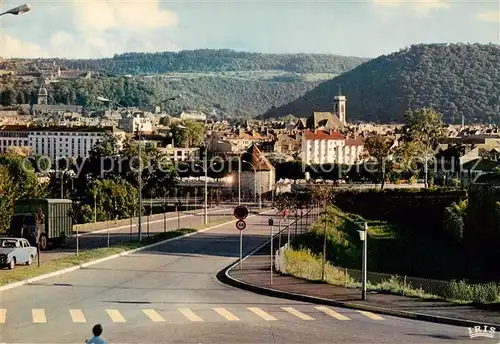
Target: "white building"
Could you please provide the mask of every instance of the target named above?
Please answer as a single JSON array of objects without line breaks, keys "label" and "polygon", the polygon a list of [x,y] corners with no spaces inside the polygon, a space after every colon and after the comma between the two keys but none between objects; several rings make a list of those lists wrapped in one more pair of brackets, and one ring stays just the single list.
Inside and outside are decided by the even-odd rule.
[{"label": "white building", "polygon": [[87,157],[93,146],[107,134],[111,134],[117,137],[120,144],[125,138],[125,133],[118,129],[111,127],[41,127],[19,126],[4,126],[0,128],[0,153],[6,153],[10,147],[16,147],[27,148],[34,154],[49,157],[52,163],[61,158],[68,157],[76,159],[79,157]]},{"label": "white building", "polygon": [[165,154],[167,159],[170,161],[177,162],[196,161],[200,160],[200,148],[181,148],[173,147],[173,145],[168,145],[164,148],[157,148],[161,153]]},{"label": "white building", "polygon": [[343,164],[352,165],[362,161],[362,157],[364,149],[364,142],[360,137],[356,138],[347,137],[336,131],[328,131],[318,130],[312,131],[306,130],[302,139],[302,161],[306,164]]},{"label": "white building", "polygon": [[148,117],[142,117],[138,114],[136,117],[128,116],[119,120],[118,123],[118,128],[128,133],[135,133],[138,127],[142,134],[143,133],[152,133],[154,129],[153,119]]}]

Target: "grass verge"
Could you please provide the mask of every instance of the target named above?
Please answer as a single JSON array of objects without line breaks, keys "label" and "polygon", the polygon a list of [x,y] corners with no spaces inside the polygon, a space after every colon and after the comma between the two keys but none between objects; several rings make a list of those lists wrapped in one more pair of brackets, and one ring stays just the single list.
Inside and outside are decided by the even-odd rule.
[{"label": "grass verge", "polygon": [[84,250],[80,251],[78,255],[74,254],[69,256],[52,260],[37,267],[35,261],[33,266],[25,267],[17,266],[14,270],[8,271],[2,271],[0,274],[0,286],[20,281],[64,269],[76,266],[95,260],[103,258],[148,245],[172,238],[195,232],[206,228],[232,221],[226,217],[209,222],[207,225],[201,225],[194,228],[184,228],[177,230],[160,233],[144,238],[141,243],[137,241],[125,242],[110,246],[111,247]]},{"label": "grass verge", "polygon": [[[328,208],[326,217],[322,215],[311,226],[308,233],[295,238],[292,242],[292,246],[285,254],[286,274],[312,281],[322,281],[322,253],[325,233],[327,244],[326,250],[327,256],[323,282],[350,288],[360,288],[361,274],[361,244],[357,232],[363,223],[367,221],[369,240],[368,249],[369,255],[368,290],[427,299],[441,299],[459,303],[472,303],[476,305],[500,305],[500,283],[469,283],[462,278],[442,273],[460,264],[460,260],[454,260],[454,249],[443,244],[437,247],[433,241],[440,242],[437,238],[432,239],[421,234],[422,238],[415,237],[402,229],[384,221],[370,221],[356,214],[345,213],[333,206]],[[382,271],[377,273],[371,271]]]},{"label": "grass verge", "polygon": [[[419,298],[424,299],[444,300],[456,303],[465,304],[469,303],[484,308],[484,305],[490,305],[493,310],[500,304],[500,285],[495,283],[481,284],[470,284],[465,281],[442,281],[422,279],[385,274],[369,273],[368,276],[367,290]],[[308,249],[297,250],[289,249],[284,253],[285,273],[292,276],[315,282],[322,282],[322,262],[321,255],[316,255]],[[324,283],[349,288],[362,288],[359,279],[360,271],[336,267],[328,261],[325,266]]]}]

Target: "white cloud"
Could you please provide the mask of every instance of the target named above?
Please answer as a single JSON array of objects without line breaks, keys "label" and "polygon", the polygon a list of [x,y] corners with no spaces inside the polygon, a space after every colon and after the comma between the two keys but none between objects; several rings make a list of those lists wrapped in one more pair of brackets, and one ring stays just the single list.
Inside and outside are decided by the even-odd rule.
[{"label": "white cloud", "polygon": [[49,56],[48,52],[38,45],[33,43],[25,42],[21,40],[15,39],[8,35],[4,34],[0,36],[0,56],[5,57],[47,57]]},{"label": "white cloud", "polygon": [[498,11],[490,11],[478,13],[476,17],[477,20],[483,22],[487,22],[500,23],[500,10]]},{"label": "white cloud", "polygon": [[86,1],[73,0],[74,11],[77,27],[82,31],[102,31],[110,29],[155,29],[174,26],[178,23],[177,17],[174,13],[167,10],[160,9],[160,4],[159,0],[139,0],[132,2],[106,0]]},{"label": "white cloud", "polygon": [[373,5],[377,8],[382,8],[386,10],[393,8],[404,8],[413,10],[417,16],[424,16],[428,14],[434,10],[439,10],[446,9],[450,8],[450,4],[443,0],[372,0]]},{"label": "white cloud", "polygon": [[54,46],[61,46],[66,45],[70,43],[74,40],[74,37],[66,32],[60,31],[59,31],[52,35],[51,40],[51,44]]}]

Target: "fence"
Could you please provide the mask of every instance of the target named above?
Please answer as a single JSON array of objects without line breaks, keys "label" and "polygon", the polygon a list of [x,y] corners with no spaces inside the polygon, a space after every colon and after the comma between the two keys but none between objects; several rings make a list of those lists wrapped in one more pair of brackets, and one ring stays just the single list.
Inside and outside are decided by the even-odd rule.
[{"label": "fence", "polygon": [[[362,270],[353,269],[335,266],[323,260],[321,255],[315,257],[313,254],[289,250],[289,243],[294,236],[306,233],[309,229],[309,225],[319,217],[319,210],[315,207],[303,217],[291,223],[283,228],[280,234],[284,237],[278,243],[275,250],[274,267],[277,272],[313,281],[324,281],[330,284],[350,288],[361,288],[362,276]],[[367,271],[367,289],[371,291],[384,292],[399,295],[424,298],[437,298],[480,303],[500,302],[500,284],[495,283],[481,284],[469,284],[465,282],[448,281],[431,279],[410,276]]]}]

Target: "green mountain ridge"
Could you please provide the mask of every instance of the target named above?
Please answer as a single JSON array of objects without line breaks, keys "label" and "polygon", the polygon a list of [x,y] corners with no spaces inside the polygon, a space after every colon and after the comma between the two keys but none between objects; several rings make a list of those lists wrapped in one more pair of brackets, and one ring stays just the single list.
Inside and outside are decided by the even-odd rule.
[{"label": "green mountain ridge", "polygon": [[175,52],[147,53],[132,53],[116,54],[113,58],[70,60],[57,60],[61,65],[67,68],[85,70],[103,71],[114,74],[130,74],[134,75],[157,74],[176,72],[207,72],[267,70],[279,70],[292,73],[327,73],[340,74],[353,68],[370,59],[364,58],[326,54],[272,54],[241,52],[225,49],[200,49]]},{"label": "green mountain ridge", "polygon": [[[103,107],[97,100],[97,96],[103,96],[116,101],[122,105],[146,108],[156,105],[164,99],[179,93],[187,95],[186,99],[163,104],[165,110],[171,114],[186,110],[198,110],[210,112],[215,108],[232,117],[255,117],[274,107],[278,107],[292,101],[318,85],[320,81],[342,73],[359,65],[368,59],[321,54],[271,54],[245,53],[228,50],[195,50],[176,53],[128,53],[105,59],[70,60],[66,59],[39,59],[35,60],[15,59],[4,61],[7,70],[20,71],[27,70],[32,65],[50,65],[54,62],[63,69],[74,69],[100,72],[90,79],[62,79],[57,83],[49,84],[49,103],[77,104],[89,108]],[[7,106],[36,102],[38,87],[34,82],[27,82],[13,75],[0,75],[0,105]],[[121,77],[131,74],[132,78]]]},{"label": "green mountain ridge", "polygon": [[464,44],[419,44],[392,54],[378,57],[332,79],[324,82],[297,99],[285,105],[270,110],[263,114],[264,119],[281,117],[289,113],[299,117],[309,116],[312,111],[331,111],[333,107],[333,97],[341,90],[348,100],[347,111],[348,121],[370,121],[384,123],[404,121],[405,111],[410,108],[431,107],[443,113],[446,123],[460,123],[463,115],[466,122],[500,123],[500,45]]}]

